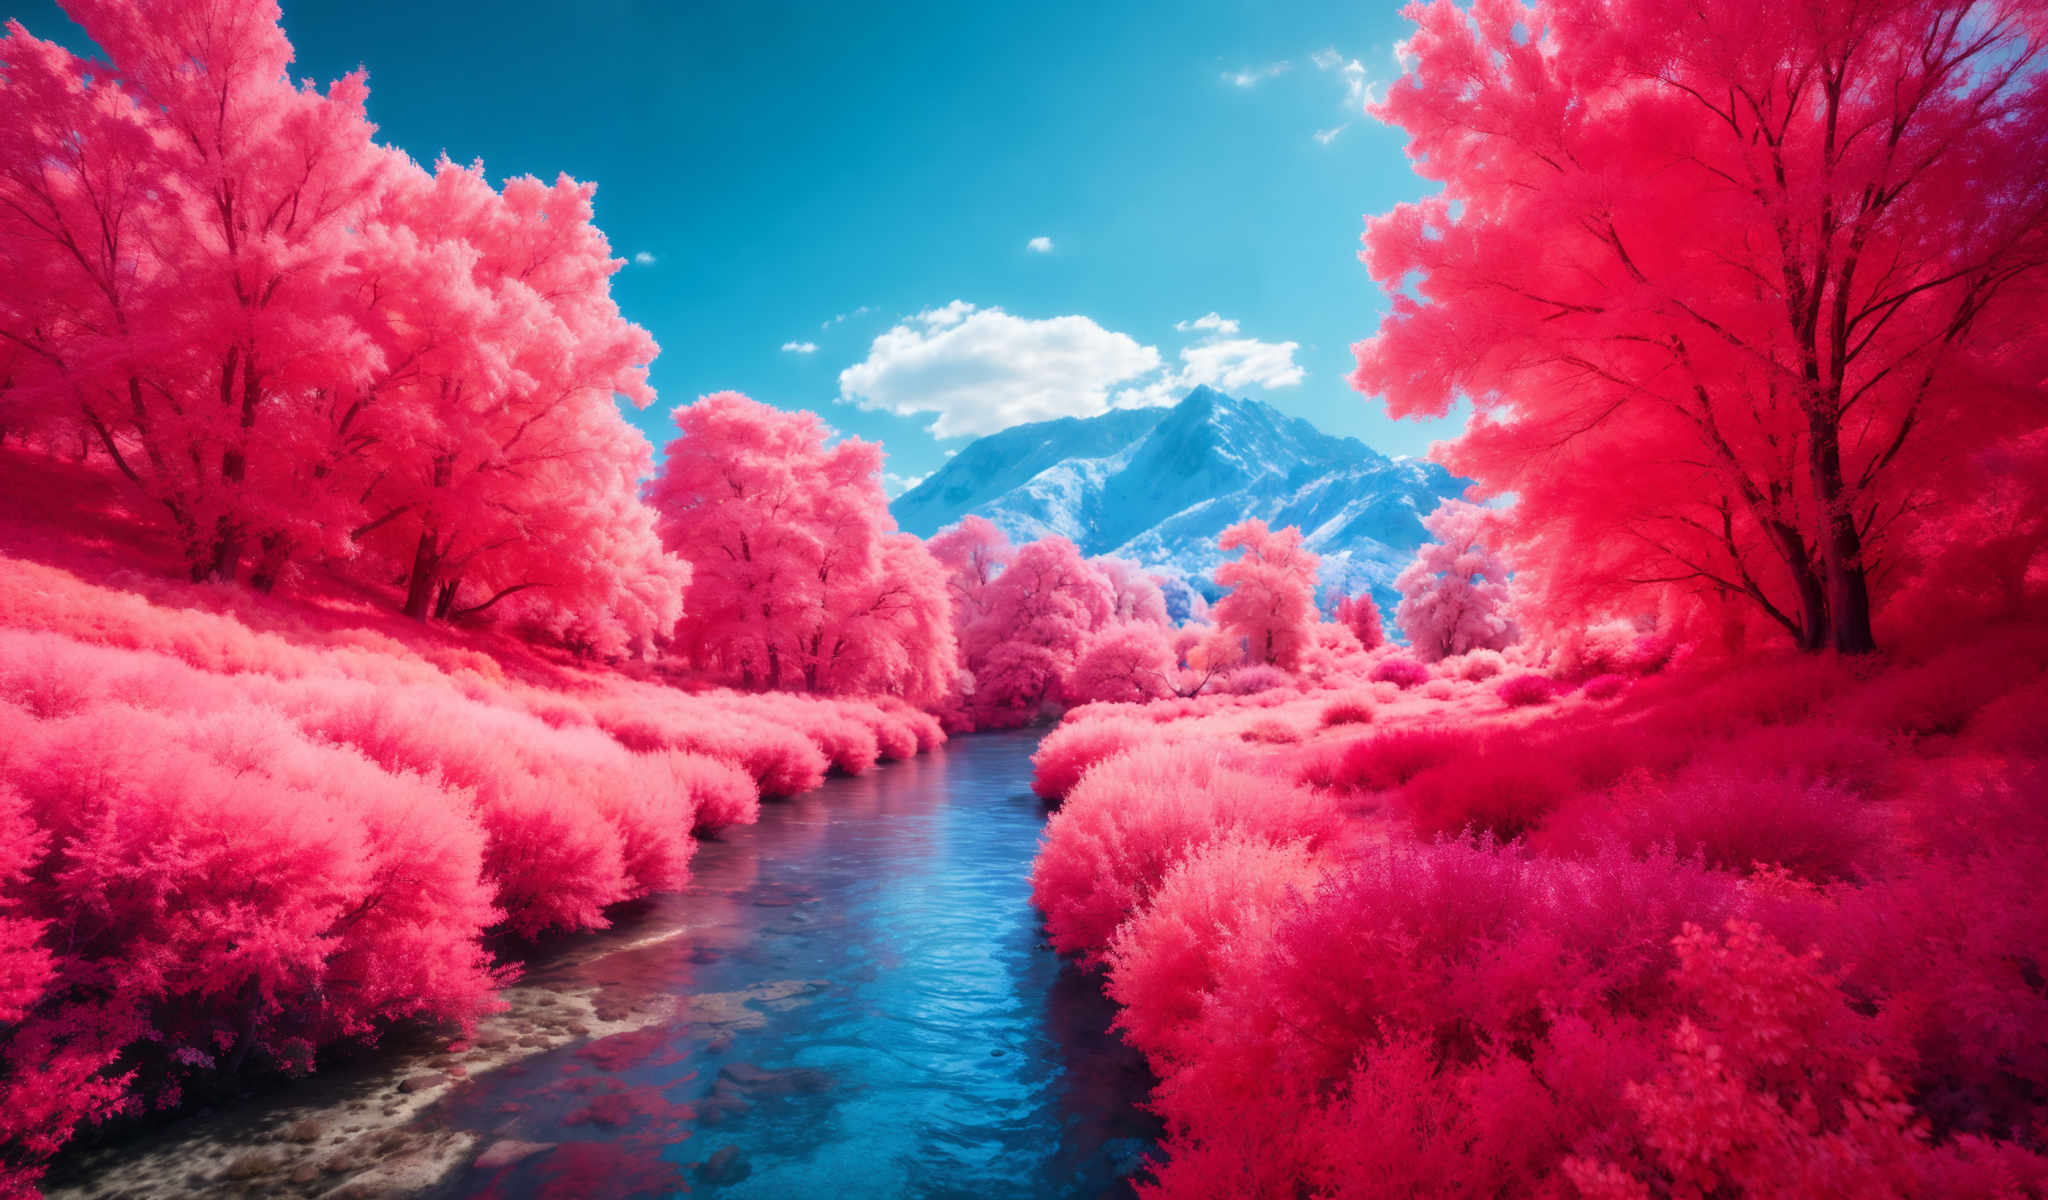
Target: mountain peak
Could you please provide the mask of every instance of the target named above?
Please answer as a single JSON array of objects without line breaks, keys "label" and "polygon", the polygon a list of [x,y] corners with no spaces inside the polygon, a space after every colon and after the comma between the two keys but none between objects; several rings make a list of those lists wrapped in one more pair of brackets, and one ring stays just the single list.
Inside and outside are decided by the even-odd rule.
[{"label": "mountain peak", "polygon": [[1019,426],[977,440],[891,506],[902,529],[926,537],[972,513],[990,519],[1018,542],[1055,534],[1072,539],[1086,554],[1123,557],[1213,591],[1207,582],[1220,556],[1215,543],[1222,529],[1254,515],[1274,526],[1296,525],[1324,560],[1324,584],[1349,590],[1373,586],[1386,595],[1393,576],[1426,536],[1419,521],[1442,497],[1460,495],[1462,480],[1401,468],[1355,439],[1335,437],[1258,399],[1233,397],[1211,386],[1196,386],[1171,408],[1131,409]]}]

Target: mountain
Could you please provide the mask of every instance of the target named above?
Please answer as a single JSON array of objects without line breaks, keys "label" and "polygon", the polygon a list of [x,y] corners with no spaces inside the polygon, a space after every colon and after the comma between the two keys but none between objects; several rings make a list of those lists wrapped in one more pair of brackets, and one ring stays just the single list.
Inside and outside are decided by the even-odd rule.
[{"label": "mountain", "polygon": [[916,488],[898,497],[891,508],[900,527],[926,537],[970,514],[984,516],[1019,542],[1053,534],[1069,537],[1088,555],[1114,555],[1183,579],[1213,599],[1218,534],[1249,516],[1275,526],[1297,525],[1322,559],[1324,591],[1374,589],[1383,602],[1392,599],[1391,581],[1427,536],[1419,520],[1443,498],[1460,496],[1467,484],[1431,462],[1387,458],[1353,438],[1333,437],[1264,403],[1198,387],[1172,408],[1132,409],[1014,427],[972,442]]}]

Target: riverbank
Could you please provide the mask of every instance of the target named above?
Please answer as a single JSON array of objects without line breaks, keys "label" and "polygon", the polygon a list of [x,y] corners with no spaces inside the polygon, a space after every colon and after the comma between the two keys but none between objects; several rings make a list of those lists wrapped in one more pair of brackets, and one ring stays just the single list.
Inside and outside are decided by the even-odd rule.
[{"label": "riverbank", "polygon": [[466,1046],[400,1046],[329,1080],[318,1077],[256,1102],[185,1120],[134,1141],[62,1161],[50,1180],[52,1196],[411,1195],[660,1194],[683,1187],[735,1197],[918,1195],[1050,1196],[1119,1194],[1160,1131],[1138,1107],[1153,1080],[1108,1028],[1112,1010],[1094,981],[1054,956],[1025,898],[1045,809],[1028,791],[1032,731],[960,737],[934,752],[764,806],[759,824],[727,831],[701,844],[687,889],[631,905],[610,931],[558,939],[532,955],[504,1013],[486,1020]]},{"label": "riverbank", "polygon": [[941,744],[936,721],[897,699],[753,694],[699,686],[644,660],[585,658],[503,627],[420,625],[341,577],[310,577],[286,596],[174,579],[157,543],[90,474],[71,479],[41,457],[8,447],[0,458],[12,503],[0,520],[0,1191],[32,1189],[41,1165],[79,1129],[212,1105],[349,1056],[358,1045],[425,1027],[465,1041],[506,1010],[504,948],[553,933],[603,929],[618,905],[686,886],[700,835],[754,820],[762,796],[790,795]]}]

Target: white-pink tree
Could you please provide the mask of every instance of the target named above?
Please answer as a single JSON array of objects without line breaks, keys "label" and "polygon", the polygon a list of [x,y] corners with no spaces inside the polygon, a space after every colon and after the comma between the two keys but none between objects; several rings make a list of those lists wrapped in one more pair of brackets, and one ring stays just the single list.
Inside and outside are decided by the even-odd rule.
[{"label": "white-pink tree", "polygon": [[1432,662],[1478,649],[1504,649],[1519,639],[1519,630],[1509,615],[1509,578],[1507,568],[1492,547],[1501,533],[1499,512],[1461,501],[1445,501],[1422,522],[1435,541],[1421,546],[1414,561],[1395,580],[1402,597],[1395,618],[1416,656]]}]

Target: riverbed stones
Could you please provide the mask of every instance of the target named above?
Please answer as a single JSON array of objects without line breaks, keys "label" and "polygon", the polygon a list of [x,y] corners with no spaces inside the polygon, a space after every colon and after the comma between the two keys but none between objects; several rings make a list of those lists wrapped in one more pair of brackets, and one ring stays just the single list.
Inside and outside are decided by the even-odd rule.
[{"label": "riverbed stones", "polygon": [[502,1139],[489,1145],[475,1161],[474,1166],[480,1170],[495,1171],[522,1161],[537,1154],[554,1148],[555,1143],[522,1141],[514,1139]]},{"label": "riverbed stones", "polygon": [[750,1176],[752,1168],[736,1146],[728,1144],[718,1149],[697,1168],[697,1175],[701,1182],[715,1186],[728,1185],[742,1181]]},{"label": "riverbed stones", "polygon": [[446,1084],[450,1081],[447,1075],[439,1073],[412,1076],[399,1083],[397,1089],[400,1093],[411,1094],[423,1091]]}]

